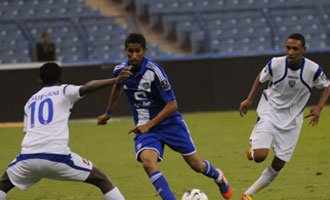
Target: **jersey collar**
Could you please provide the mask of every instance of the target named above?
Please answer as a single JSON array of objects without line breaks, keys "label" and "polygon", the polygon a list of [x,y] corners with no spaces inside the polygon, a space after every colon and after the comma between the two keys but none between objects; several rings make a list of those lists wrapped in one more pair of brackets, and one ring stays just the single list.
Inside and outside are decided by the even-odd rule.
[{"label": "jersey collar", "polygon": [[143,75],[147,67],[146,68],[148,61],[148,59],[144,57],[140,65],[140,69],[139,70],[136,74],[135,76]]},{"label": "jersey collar", "polygon": [[305,58],[304,56],[298,65],[297,68],[293,69],[288,66],[291,64],[289,64],[287,56],[285,61],[286,65],[286,68],[288,68],[292,70],[295,70],[302,69],[305,63]]}]

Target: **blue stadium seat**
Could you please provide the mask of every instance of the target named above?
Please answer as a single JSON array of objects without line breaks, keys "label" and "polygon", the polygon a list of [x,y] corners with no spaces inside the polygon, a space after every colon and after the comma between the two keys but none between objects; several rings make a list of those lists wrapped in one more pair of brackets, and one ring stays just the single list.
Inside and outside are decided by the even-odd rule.
[{"label": "blue stadium seat", "polygon": [[244,12],[241,11],[237,12],[233,12],[206,14],[203,15],[205,19],[207,29],[209,33],[210,43],[210,48],[211,52],[225,52],[229,53],[234,52],[250,51],[261,52],[265,51],[265,49],[271,49],[271,30],[267,24],[266,19],[262,16],[261,12],[255,11],[246,11]]},{"label": "blue stadium seat", "polygon": [[50,33],[52,37],[52,39],[55,43],[58,57],[58,60],[65,62],[75,62],[79,59],[83,60],[85,55],[84,50],[83,44],[79,35],[77,31],[74,27],[72,23],[65,20],[53,20],[51,21],[32,21],[25,24],[29,33],[30,33],[34,41],[37,42],[42,32],[46,31]]},{"label": "blue stadium seat", "polygon": [[[267,52],[280,52],[283,48],[283,41],[291,32],[300,32],[306,36],[307,46],[311,51],[322,51],[329,50],[330,44],[330,2],[326,0],[311,1],[307,0],[120,0],[123,4],[136,5],[136,13],[140,16],[148,16],[152,27],[163,31],[164,38],[175,38],[180,47],[190,46],[193,55],[212,53],[221,56],[263,54]],[[49,31],[56,45],[59,60],[67,62],[102,60],[100,61],[119,61],[125,58],[123,43],[125,38],[130,30],[130,27],[121,26],[120,17],[104,17],[97,11],[87,6],[84,0],[1,0],[0,5],[0,62],[21,62],[30,60],[30,49],[34,44],[42,31]],[[174,58],[181,55],[165,52],[155,43],[149,42],[148,56],[159,58]]]},{"label": "blue stadium seat", "polygon": [[27,39],[26,41],[21,31],[16,24],[0,24],[0,54],[1,62],[4,63],[15,63],[23,60],[26,61],[30,61],[30,58],[28,49],[29,45]]},{"label": "blue stadium seat", "polygon": [[308,48],[317,50],[325,48],[324,44],[326,44],[327,36],[326,29],[322,26],[320,17],[316,10],[308,7],[304,9],[285,9],[287,10],[279,9],[274,9],[270,10],[270,18],[275,27],[276,31],[274,31],[275,50],[281,50],[283,41],[290,33],[298,32],[304,34],[306,38],[306,43]]},{"label": "blue stadium seat", "polygon": [[102,16],[99,12],[93,9],[86,6],[84,0],[25,0],[13,0],[9,1],[4,1],[0,2],[0,15],[5,19],[15,19],[38,18],[54,18],[67,17],[90,16]]},{"label": "blue stadium seat", "polygon": [[326,40],[326,44],[329,49],[330,45],[330,22],[329,24],[330,16],[330,5],[329,3],[325,6],[324,6],[320,17],[322,21],[322,24],[325,30],[326,30],[326,34],[325,38]]},{"label": "blue stadium seat", "polygon": [[127,35],[127,31],[126,27],[119,26],[115,21],[120,18],[113,18],[109,17],[107,18],[81,18],[80,22],[82,25],[87,36],[88,50],[89,59],[95,60],[101,60],[116,59],[116,62],[123,57],[122,53],[118,55],[116,53],[123,44],[126,36]]}]

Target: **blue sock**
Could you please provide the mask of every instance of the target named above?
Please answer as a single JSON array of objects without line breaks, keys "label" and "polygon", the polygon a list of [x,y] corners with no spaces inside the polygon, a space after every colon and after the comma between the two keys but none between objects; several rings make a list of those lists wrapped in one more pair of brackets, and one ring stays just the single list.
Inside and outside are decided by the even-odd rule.
[{"label": "blue sock", "polygon": [[163,200],[176,200],[176,199],[174,195],[171,191],[168,184],[166,179],[165,178],[160,171],[156,171],[149,176],[150,180],[154,186],[156,190],[159,194]]},{"label": "blue sock", "polygon": [[206,166],[205,171],[202,173],[206,176],[212,178],[217,182],[217,180],[220,174],[219,173],[217,169],[216,171],[216,169],[209,161],[205,160],[204,161],[204,162]]}]

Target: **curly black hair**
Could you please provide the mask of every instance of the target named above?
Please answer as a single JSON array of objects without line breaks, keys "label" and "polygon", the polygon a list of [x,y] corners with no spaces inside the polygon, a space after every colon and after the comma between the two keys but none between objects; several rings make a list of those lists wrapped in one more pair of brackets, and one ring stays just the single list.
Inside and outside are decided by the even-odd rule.
[{"label": "curly black hair", "polygon": [[294,34],[290,34],[288,37],[288,39],[292,39],[299,40],[304,48],[305,46],[305,38],[302,34],[298,33],[292,33]]},{"label": "curly black hair", "polygon": [[46,85],[55,84],[59,82],[60,82],[60,80],[62,72],[62,68],[57,64],[53,62],[48,62],[44,64],[40,67],[40,77],[43,83],[44,84]]}]

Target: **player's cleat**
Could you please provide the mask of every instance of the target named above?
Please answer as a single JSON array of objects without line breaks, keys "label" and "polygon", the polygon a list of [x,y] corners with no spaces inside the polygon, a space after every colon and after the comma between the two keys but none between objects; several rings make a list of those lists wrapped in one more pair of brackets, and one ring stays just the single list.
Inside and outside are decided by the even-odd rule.
[{"label": "player's cleat", "polygon": [[246,194],[242,194],[241,198],[239,199],[242,200],[253,200],[252,196]]},{"label": "player's cleat", "polygon": [[245,151],[246,156],[248,160],[253,160],[253,155],[252,157],[253,152],[251,151],[253,151],[250,147],[249,149]]},{"label": "player's cleat", "polygon": [[[229,183],[225,176],[223,175],[222,175],[222,179],[221,180],[216,182],[218,186],[220,191],[223,198],[227,200],[231,199],[232,195],[233,197],[233,192],[232,188]],[[220,175],[221,174],[224,174],[219,170],[218,170]]]}]

